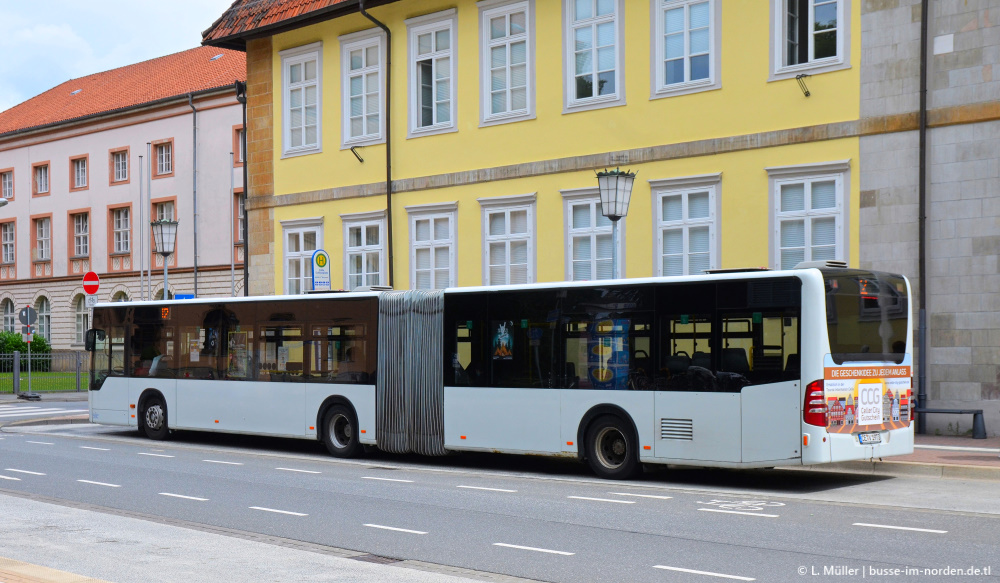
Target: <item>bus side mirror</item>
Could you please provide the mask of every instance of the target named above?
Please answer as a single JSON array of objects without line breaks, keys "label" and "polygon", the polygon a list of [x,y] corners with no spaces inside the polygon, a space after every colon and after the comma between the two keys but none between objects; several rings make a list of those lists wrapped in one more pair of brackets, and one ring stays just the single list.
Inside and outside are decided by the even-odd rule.
[{"label": "bus side mirror", "polygon": [[85,339],[85,350],[92,353],[95,349],[97,342],[103,342],[105,339],[105,331],[100,329],[91,329],[86,332]]}]

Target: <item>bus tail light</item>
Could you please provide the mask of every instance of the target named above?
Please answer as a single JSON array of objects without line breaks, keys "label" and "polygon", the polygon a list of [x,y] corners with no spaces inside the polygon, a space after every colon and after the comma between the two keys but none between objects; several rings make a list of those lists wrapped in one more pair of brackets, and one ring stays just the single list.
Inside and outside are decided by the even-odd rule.
[{"label": "bus tail light", "polygon": [[822,427],[827,427],[828,423],[827,415],[828,410],[824,394],[824,380],[817,380],[808,384],[806,389],[803,412],[803,421],[807,424]]}]

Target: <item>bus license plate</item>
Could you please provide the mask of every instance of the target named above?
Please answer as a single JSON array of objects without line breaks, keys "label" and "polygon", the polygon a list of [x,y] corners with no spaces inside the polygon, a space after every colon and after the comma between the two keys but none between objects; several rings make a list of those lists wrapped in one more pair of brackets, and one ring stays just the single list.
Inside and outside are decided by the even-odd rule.
[{"label": "bus license plate", "polygon": [[869,432],[865,433],[861,433],[858,435],[861,445],[870,444],[877,444],[881,443],[881,434],[878,432]]}]

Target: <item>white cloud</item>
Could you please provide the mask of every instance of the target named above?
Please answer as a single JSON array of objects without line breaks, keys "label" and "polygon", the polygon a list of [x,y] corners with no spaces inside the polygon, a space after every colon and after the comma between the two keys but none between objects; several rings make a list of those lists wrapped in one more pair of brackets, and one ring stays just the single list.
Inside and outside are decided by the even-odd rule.
[{"label": "white cloud", "polygon": [[173,0],[166,2],[143,0],[47,0],[43,2],[0,2],[0,22],[4,23],[4,33],[0,36],[0,112],[68,80],[195,47],[200,44],[201,33],[231,5],[231,0]]}]

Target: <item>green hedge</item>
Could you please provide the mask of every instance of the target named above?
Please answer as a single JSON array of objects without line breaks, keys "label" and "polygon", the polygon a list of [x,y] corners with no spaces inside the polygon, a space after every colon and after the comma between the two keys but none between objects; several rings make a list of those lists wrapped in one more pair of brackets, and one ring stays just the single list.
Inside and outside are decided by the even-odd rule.
[{"label": "green hedge", "polygon": [[[27,343],[23,341],[21,334],[14,332],[0,332],[0,354],[11,354],[15,351],[20,351],[22,360],[21,365],[22,372],[27,370],[26,360],[28,349]],[[31,345],[31,355],[47,355],[51,353],[51,347],[48,342],[43,336],[36,334]],[[50,358],[36,359],[32,358],[32,371],[45,372],[49,370],[51,362]],[[7,360],[0,360],[0,372],[12,372],[13,368],[12,362]]]}]

